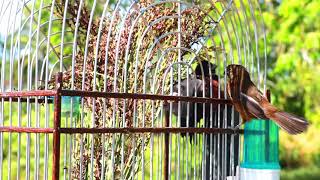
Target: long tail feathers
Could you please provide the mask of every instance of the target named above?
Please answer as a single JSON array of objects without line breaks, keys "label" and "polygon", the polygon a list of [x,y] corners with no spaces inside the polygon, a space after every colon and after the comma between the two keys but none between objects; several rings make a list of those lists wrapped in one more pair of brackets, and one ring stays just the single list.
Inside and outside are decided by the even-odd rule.
[{"label": "long tail feathers", "polygon": [[278,111],[278,112],[273,113],[271,118],[270,116],[270,120],[271,119],[279,125],[282,129],[286,131],[290,134],[299,134],[307,130],[309,124],[304,118],[285,112]]}]

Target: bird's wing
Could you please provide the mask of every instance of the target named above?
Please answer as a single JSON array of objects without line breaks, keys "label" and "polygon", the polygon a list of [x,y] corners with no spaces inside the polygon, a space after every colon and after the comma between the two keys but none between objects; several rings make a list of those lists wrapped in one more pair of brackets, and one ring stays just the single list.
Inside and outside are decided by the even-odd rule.
[{"label": "bird's wing", "polygon": [[241,92],[240,97],[241,97],[241,101],[244,106],[247,110],[249,112],[256,117],[262,119],[267,119],[267,117],[266,117],[262,108],[258,102],[253,98]]},{"label": "bird's wing", "polygon": [[[180,86],[180,90],[181,94],[179,95],[184,96],[194,96],[195,92],[196,90],[197,92],[197,96],[200,97],[200,92],[202,96],[203,89],[202,91],[202,80],[197,79],[192,77],[190,77],[189,80],[185,79],[181,79]],[[173,93],[177,94],[176,95],[177,97],[178,91],[178,87],[179,89],[178,83],[175,83],[173,87]]]}]

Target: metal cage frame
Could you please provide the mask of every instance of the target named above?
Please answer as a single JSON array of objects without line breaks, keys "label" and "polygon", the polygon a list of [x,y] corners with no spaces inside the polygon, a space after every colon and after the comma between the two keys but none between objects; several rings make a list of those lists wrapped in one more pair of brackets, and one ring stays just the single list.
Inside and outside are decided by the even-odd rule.
[{"label": "metal cage frame", "polygon": [[[61,128],[61,97],[64,96],[97,97],[107,98],[132,99],[140,99],[181,101],[216,104],[231,104],[230,99],[223,99],[199,97],[175,96],[144,94],[120,93],[93,92],[72,90],[65,90],[61,89],[62,79],[62,73],[58,73],[56,76],[56,83],[58,88],[54,90],[41,90],[13,92],[0,93],[0,98],[6,100],[26,102],[29,97],[54,97],[54,108],[54,128],[20,127],[0,127],[0,132],[23,133],[36,133],[53,134],[53,151],[52,155],[53,165],[52,170],[53,180],[59,180],[60,160],[60,138],[61,134],[76,134],[87,133],[91,134],[100,133],[165,133],[165,139],[169,141],[169,133],[206,133],[211,134],[215,133],[236,134],[243,134],[243,129],[221,128],[211,128],[189,127],[169,127],[169,119],[167,115],[165,119],[166,127],[142,127],[138,128],[134,127],[112,128]],[[166,180],[169,179],[168,159],[169,147],[165,142],[164,153],[164,168],[163,173]],[[34,100],[40,102],[42,100]],[[269,92],[267,97],[270,97]]]},{"label": "metal cage frame", "polygon": [[[42,24],[40,22],[41,16],[39,12],[40,19],[38,19],[37,29],[32,33],[32,23],[37,22],[32,20],[38,12],[36,9],[30,9],[26,6],[29,13],[30,23],[31,25],[29,34],[30,42],[35,35],[39,44],[36,48],[36,56],[38,56],[37,52],[39,47],[46,41],[48,41],[46,47],[46,54],[41,68],[39,68],[37,63],[37,68],[41,69],[41,73],[36,72],[39,77],[35,79],[39,78],[45,81],[45,88],[39,91],[39,84],[36,83],[36,90],[32,89],[33,80],[32,74],[26,90],[21,87],[20,82],[22,85],[23,78],[18,75],[21,79],[18,83],[18,90],[16,90],[10,85],[10,90],[6,92],[4,83],[6,71],[4,66],[6,65],[5,58],[3,60],[1,74],[1,82],[0,97],[2,105],[1,107],[3,111],[4,102],[33,103],[38,103],[53,104],[54,108],[53,115],[53,127],[33,127],[11,126],[5,126],[0,122],[0,136],[4,133],[52,134],[53,138],[52,147],[52,180],[60,180],[61,160],[61,135],[66,134],[87,134],[91,135],[96,134],[142,134],[147,133],[164,135],[164,142],[169,142],[170,136],[172,134],[188,133],[209,134],[225,134],[238,135],[243,134],[243,129],[235,129],[231,127],[217,127],[171,127],[169,123],[170,118],[168,113],[164,113],[164,123],[163,127],[61,127],[62,105],[62,97],[72,97],[91,98],[115,99],[146,100],[159,100],[165,103],[174,102],[182,102],[204,103],[212,105],[232,105],[231,100],[222,97],[225,95],[219,95],[220,98],[199,97],[179,96],[145,93],[136,93],[118,92],[115,90],[110,92],[104,91],[104,92],[96,90],[95,85],[92,91],[76,90],[74,86],[69,89],[64,89],[63,86],[64,82],[63,77],[63,69],[65,69],[63,59],[72,57],[72,74],[75,70],[74,67],[77,45],[78,25],[75,29],[74,42],[65,43],[64,40],[65,33],[72,33],[72,31],[67,31],[66,24],[68,19],[66,13],[67,5],[64,7],[63,18],[53,18],[54,2],[52,6],[44,6],[40,5],[40,7],[50,9],[50,19]],[[246,66],[251,67],[250,72],[257,73],[258,88],[263,87],[266,95],[270,100],[270,93],[266,88],[266,72],[262,73],[262,69],[266,70],[267,65],[266,50],[265,48],[263,54],[260,58],[258,47],[258,34],[257,30],[259,25],[253,14],[249,14],[248,16],[252,16],[253,32],[250,28],[250,23],[247,27],[241,28],[241,34],[237,34],[234,25],[238,25],[242,23],[242,20],[249,24],[251,19],[247,20],[247,13],[241,19],[238,11],[230,17],[232,26],[231,31],[227,28],[225,36],[218,27],[220,22],[225,24],[228,27],[225,17],[228,11],[237,10],[233,3],[233,0],[229,0],[227,1],[223,1],[222,5],[223,11],[217,13],[218,18],[214,23],[212,32],[217,26],[218,35],[218,39],[223,39],[224,36],[228,37],[227,41],[231,41],[230,32],[235,32],[234,36],[236,45],[235,51],[238,51],[239,55],[245,57],[238,57],[238,63],[242,64],[242,60]],[[164,16],[149,23],[147,29],[142,33],[144,37],[151,26],[164,19],[172,18],[177,21],[177,29],[173,32],[166,32],[155,38],[155,42],[152,43],[152,48],[158,45],[162,38],[171,35],[176,35],[178,40],[177,47],[172,47],[161,52],[165,54],[169,52],[173,49],[178,51],[178,62],[170,65],[165,73],[165,77],[169,74],[169,70],[175,65],[179,65],[178,85],[181,80],[180,64],[184,63],[181,59],[181,51],[188,51],[196,56],[193,60],[194,62],[199,52],[194,52],[187,48],[181,47],[181,35],[191,36],[181,30],[181,4],[185,3],[189,3],[191,7],[195,7],[202,11],[202,9],[191,3],[178,0],[169,0],[155,3],[148,6],[148,8],[141,8],[137,15],[140,19],[141,14],[145,13],[149,8],[151,9],[158,4],[169,2],[179,4],[177,9],[177,14],[173,16]],[[170,169],[169,164],[170,160],[169,155],[169,143],[165,143],[162,151],[164,159],[161,165],[163,169],[162,173],[165,180],[170,179]],[[100,34],[104,26],[101,20],[98,32],[97,39],[94,45],[95,49],[94,59],[96,62],[98,58],[97,56],[101,38]],[[54,46],[48,39],[55,34],[61,33],[62,39],[61,44]],[[232,62],[236,61],[231,53],[230,58],[232,59],[226,60],[226,57],[229,56],[226,52],[222,52],[223,59],[214,60],[219,62],[224,68],[228,61]],[[63,20],[61,32],[51,32],[53,22]],[[59,70],[54,77],[55,83],[55,88],[49,90],[48,86],[51,77],[55,68]],[[52,69],[48,69],[49,57],[52,52],[54,54],[60,59],[53,63]],[[116,31],[116,37],[120,39],[126,17],[130,13],[127,11],[123,20],[121,18],[121,27],[119,32]],[[74,48],[72,54],[65,57],[63,53],[63,48],[69,45]],[[88,54],[89,32],[86,37],[86,42],[84,56],[84,62],[86,62],[86,55]],[[262,28],[261,37],[263,45],[266,46],[266,36],[263,27]],[[49,27],[48,34],[42,32],[39,26],[45,26],[47,23]],[[89,27],[88,28],[90,33],[94,11],[90,13]],[[139,1],[132,0],[129,10],[135,9],[135,5]],[[126,51],[125,58],[128,58],[130,39],[129,40]],[[105,4],[102,19],[104,18],[108,4]],[[44,34],[44,40],[40,41],[39,36],[40,32]],[[253,12],[252,1],[248,0],[250,5],[249,9]],[[118,9],[121,0],[116,3],[115,9]],[[142,43],[143,39],[141,37],[139,47],[136,51],[138,52]],[[120,42],[113,40],[117,42],[116,50],[119,50]],[[113,23],[116,13],[114,13],[110,21]],[[147,52],[148,58],[150,58],[152,52],[151,50]],[[54,50],[59,48],[62,54],[60,54]],[[11,65],[11,56],[10,58],[10,68],[13,69],[13,62]],[[240,0],[241,8],[244,8],[242,0]],[[257,71],[253,71],[256,62],[257,67]],[[96,6],[97,0],[94,0],[93,7]],[[10,69],[10,79],[12,79],[11,74],[14,72]],[[254,31],[254,38],[250,39],[252,34]],[[218,78],[226,80],[226,76],[222,77]],[[79,7],[78,15],[82,13]],[[31,42],[28,47],[31,52]],[[0,11],[0,19],[2,11],[1,6]],[[137,54],[136,60],[138,63],[138,53]],[[223,89],[223,87],[219,87],[219,91]],[[190,64],[185,63],[186,66],[190,66]],[[115,65],[115,69],[118,69],[117,65]],[[29,63],[28,65],[28,70],[30,70]],[[24,25],[28,23],[27,19]],[[111,24],[109,30],[111,30],[112,26]],[[242,35],[247,37],[238,37]],[[248,42],[239,42],[245,40]],[[33,70],[32,64],[30,69]],[[79,1],[83,4],[83,0]],[[28,64],[30,58],[28,56]],[[49,116],[51,113],[45,114]],[[247,60],[250,61],[247,65]],[[264,63],[259,62],[264,60]],[[83,67],[83,72],[86,70]],[[258,60],[255,62],[254,58]],[[201,44],[203,42],[197,42]],[[114,76],[116,78],[116,72]],[[172,75],[170,80],[172,81]]]}]

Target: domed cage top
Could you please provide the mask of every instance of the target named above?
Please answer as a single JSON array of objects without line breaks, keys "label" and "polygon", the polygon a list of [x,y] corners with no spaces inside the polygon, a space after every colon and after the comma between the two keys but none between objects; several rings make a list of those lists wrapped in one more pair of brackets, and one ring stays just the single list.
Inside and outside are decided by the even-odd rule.
[{"label": "domed cage top", "polygon": [[[266,41],[263,21],[258,2],[250,0],[208,0],[204,1],[150,0],[88,0],[14,0],[10,1],[0,0],[0,99],[0,177],[4,179],[22,178],[49,179],[145,179],[224,179],[229,176],[235,176],[240,157],[240,137],[242,130],[233,128],[240,123],[239,117],[227,96],[226,89],[227,78],[224,72],[228,64],[240,64],[246,67],[257,87],[266,92]],[[193,82],[194,78],[207,93],[190,93],[197,87]],[[210,62],[206,66],[202,62]]]}]

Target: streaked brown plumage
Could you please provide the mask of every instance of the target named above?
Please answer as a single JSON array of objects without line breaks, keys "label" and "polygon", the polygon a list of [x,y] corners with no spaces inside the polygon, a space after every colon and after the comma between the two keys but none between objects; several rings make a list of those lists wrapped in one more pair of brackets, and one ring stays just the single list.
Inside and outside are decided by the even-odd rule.
[{"label": "streaked brown plumage", "polygon": [[306,131],[308,126],[308,122],[303,118],[290,113],[285,112],[281,111],[269,103],[267,99],[257,88],[251,80],[250,76],[244,66],[232,64],[227,67],[226,72],[229,79],[227,84],[227,88],[228,94],[234,105],[236,110],[240,113],[244,123],[254,118],[263,119],[270,119],[274,121],[277,125],[286,131],[291,134],[298,134]]}]

